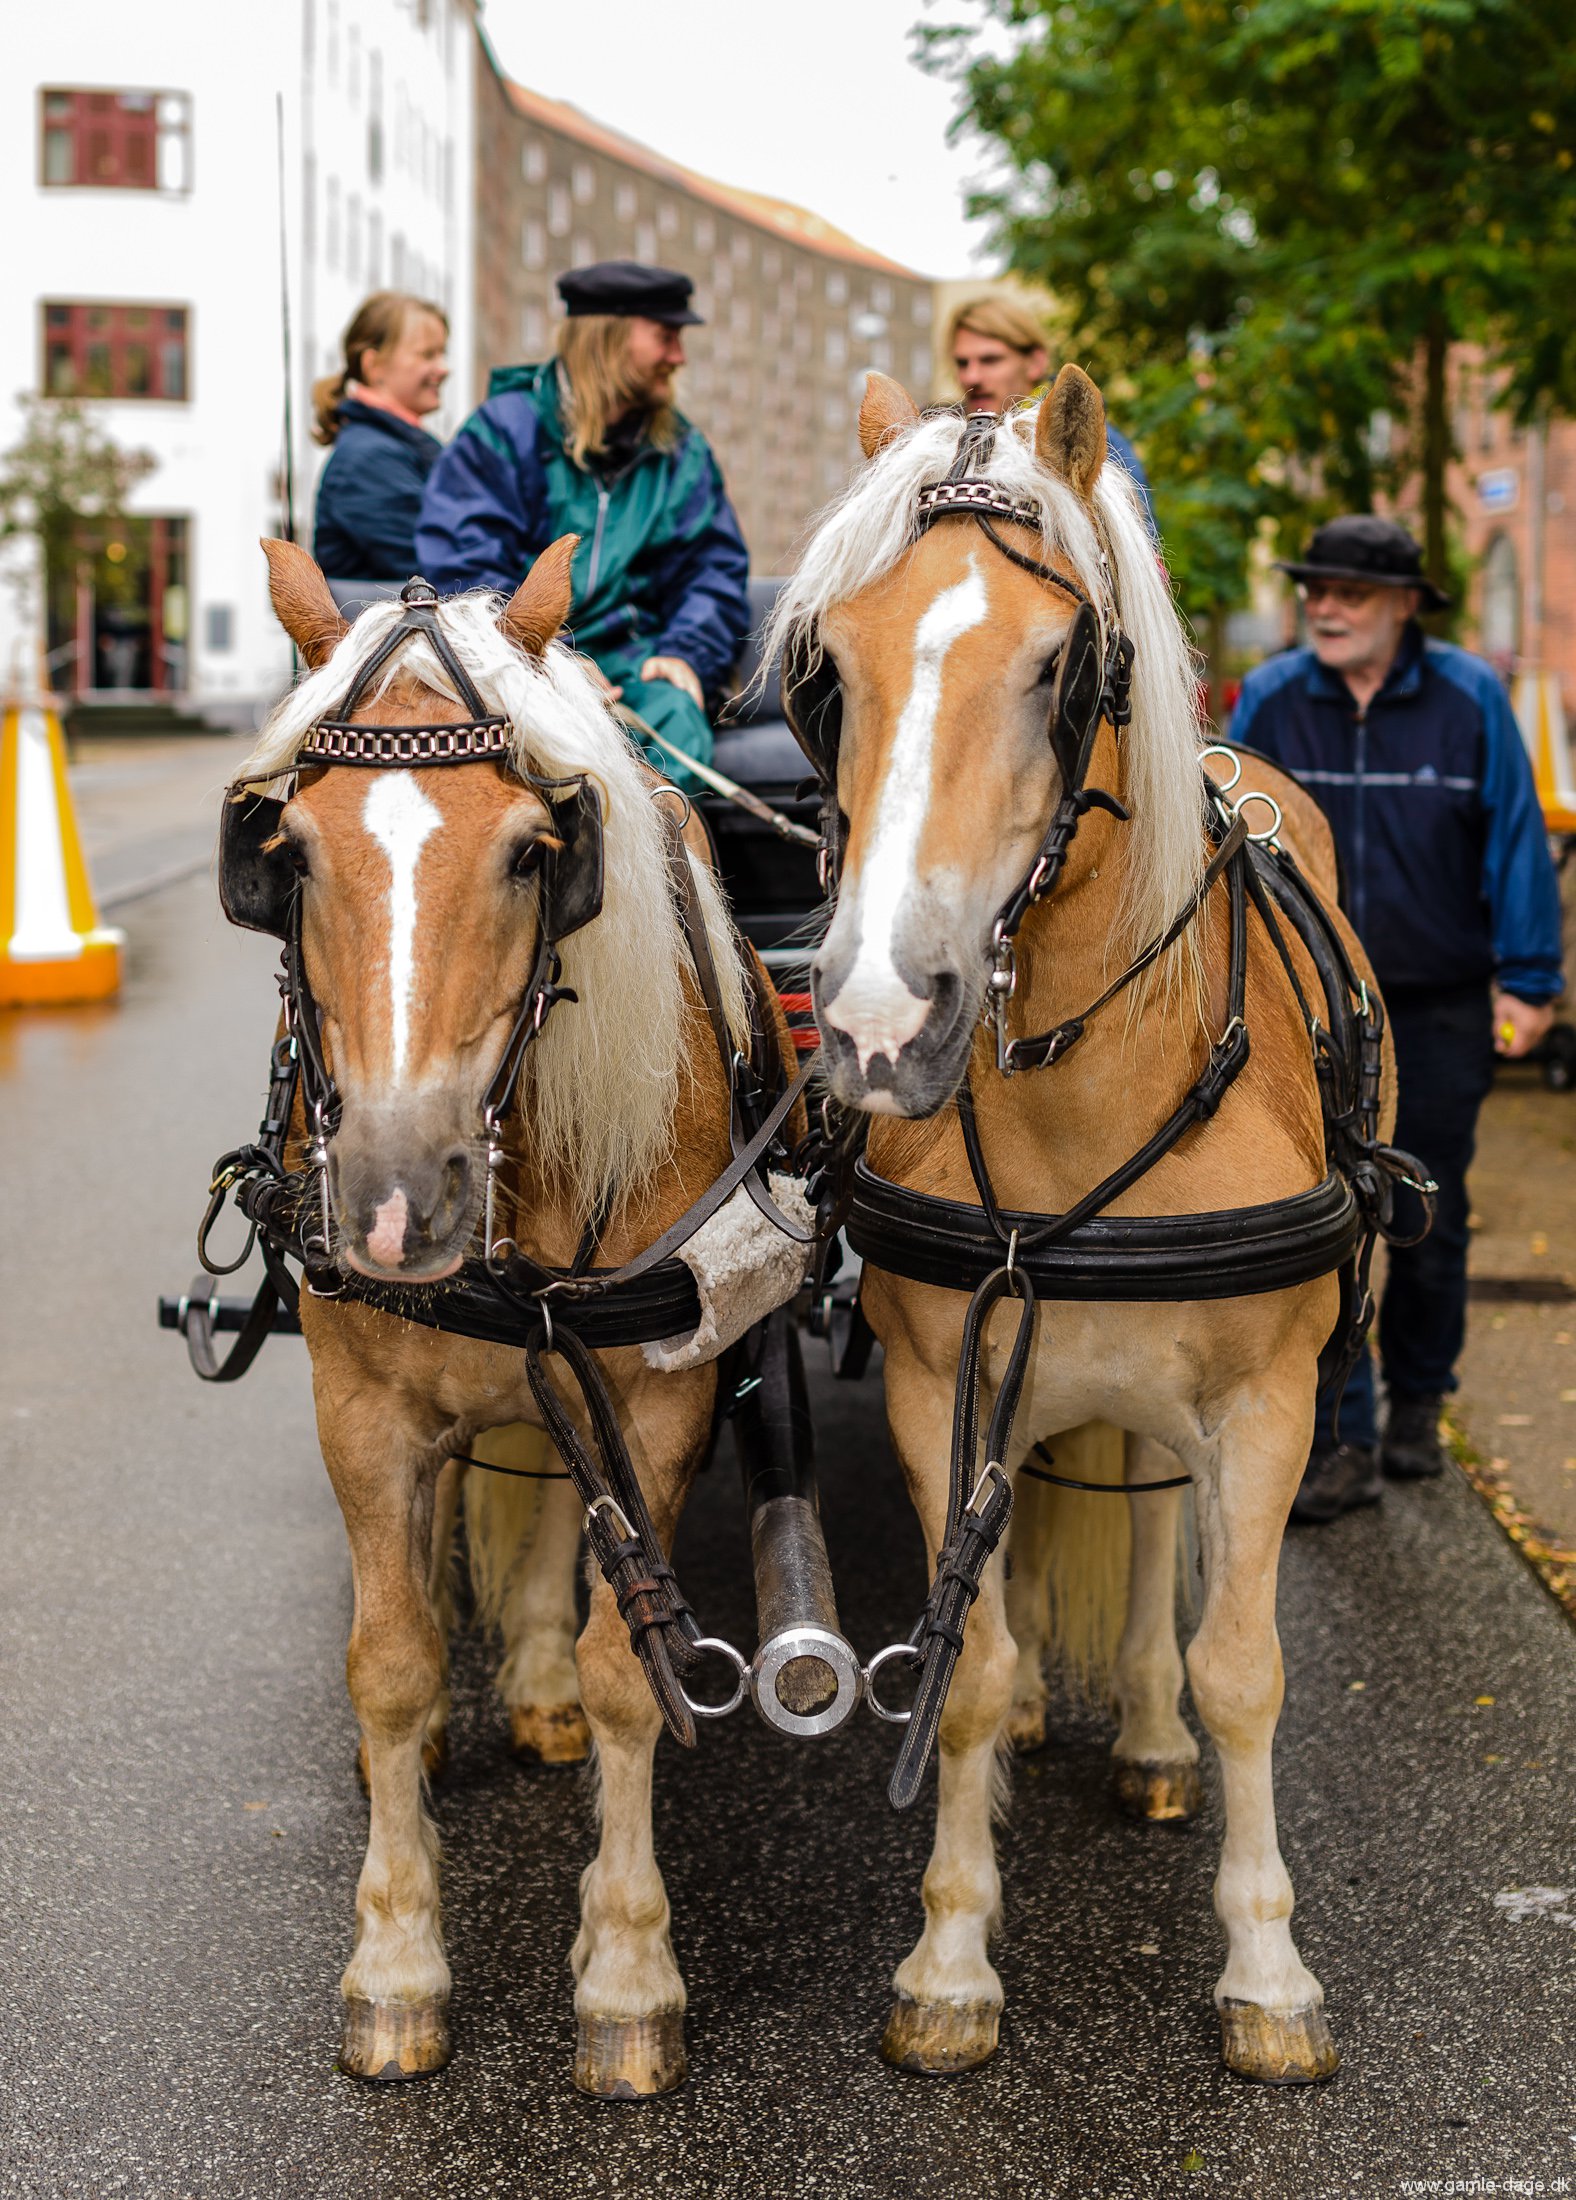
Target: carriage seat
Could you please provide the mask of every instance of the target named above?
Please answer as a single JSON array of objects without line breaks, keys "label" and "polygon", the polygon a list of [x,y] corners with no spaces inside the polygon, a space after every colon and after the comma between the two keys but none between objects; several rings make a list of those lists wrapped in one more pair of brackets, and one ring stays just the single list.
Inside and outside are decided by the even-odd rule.
[{"label": "carriage seat", "polygon": [[772,799],[767,790],[789,795],[806,776],[809,769],[783,714],[779,666],[772,664],[761,680],[762,631],[784,583],[779,578],[753,577],[749,580],[750,634],[735,673],[735,694],[723,707],[716,726],[714,760],[717,770]]}]

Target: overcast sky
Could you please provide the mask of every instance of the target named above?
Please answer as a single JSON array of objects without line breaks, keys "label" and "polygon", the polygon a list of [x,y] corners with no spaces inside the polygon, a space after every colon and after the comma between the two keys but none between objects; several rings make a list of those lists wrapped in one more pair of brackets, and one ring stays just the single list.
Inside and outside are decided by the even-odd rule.
[{"label": "overcast sky", "polygon": [[911,57],[910,27],[933,5],[942,21],[973,12],[954,0],[668,0],[667,7],[645,0],[486,0],[484,22],[505,71],[535,90],[561,98],[673,159],[714,178],[801,204],[888,256],[930,276],[956,276],[992,267],[978,225],[963,218],[964,193],[981,172],[986,158],[978,146],[951,147],[944,134],[956,100],[950,85],[922,73]]}]

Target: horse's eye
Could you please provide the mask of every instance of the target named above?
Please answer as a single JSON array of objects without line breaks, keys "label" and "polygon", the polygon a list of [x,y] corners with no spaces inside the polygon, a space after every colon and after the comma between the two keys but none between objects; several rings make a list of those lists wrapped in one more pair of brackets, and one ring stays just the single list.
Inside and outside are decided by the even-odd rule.
[{"label": "horse's eye", "polygon": [[542,854],[542,843],[537,840],[530,840],[523,844],[515,854],[510,867],[510,876],[517,880],[525,880],[534,875],[540,865]]},{"label": "horse's eye", "polygon": [[1059,646],[1042,666],[1037,683],[1038,687],[1049,687],[1054,685],[1060,667],[1062,652]]},{"label": "horse's eye", "polygon": [[285,841],[285,855],[291,867],[298,877],[304,879],[308,877],[310,868],[306,853],[300,845],[292,841]]}]

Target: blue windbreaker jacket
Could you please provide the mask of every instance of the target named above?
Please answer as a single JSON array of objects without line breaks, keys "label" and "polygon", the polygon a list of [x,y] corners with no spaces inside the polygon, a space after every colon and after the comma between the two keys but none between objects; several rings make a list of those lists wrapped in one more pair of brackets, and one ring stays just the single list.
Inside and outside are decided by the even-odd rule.
[{"label": "blue windbreaker jacket", "polygon": [[1416,624],[1408,626],[1392,670],[1363,713],[1342,678],[1305,647],[1273,658],[1247,676],[1232,720],[1230,739],[1261,751],[1292,774],[1316,798],[1329,819],[1345,873],[1345,906],[1385,988],[1439,990],[1491,981],[1529,1002],[1547,1001],[1562,990],[1560,906],[1556,879],[1526,749],[1503,688],[1489,664],[1462,649],[1424,638]]},{"label": "blue windbreaker jacket", "polygon": [[443,448],[437,437],[382,410],[349,397],[340,407],[340,431],[318,484],[313,553],[324,573],[337,578],[406,582],[417,571],[415,534],[425,483]]},{"label": "blue windbreaker jacket", "polygon": [[570,531],[582,537],[572,565],[571,630],[576,647],[622,672],[634,658],[672,654],[690,663],[708,694],[721,689],[749,633],[748,555],[716,461],[700,432],[681,419],[679,439],[667,450],[643,442],[629,461],[605,475],[574,464],[565,450],[554,362],[494,371],[487,399],[451,442],[428,482],[416,541],[420,568],[442,593],[480,587],[511,593],[547,543]]}]

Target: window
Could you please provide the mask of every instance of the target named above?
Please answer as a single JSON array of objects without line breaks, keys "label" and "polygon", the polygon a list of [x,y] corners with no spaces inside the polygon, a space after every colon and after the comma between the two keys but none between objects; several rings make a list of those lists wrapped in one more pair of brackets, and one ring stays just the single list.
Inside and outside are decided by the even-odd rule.
[{"label": "window", "polygon": [[874,311],[884,315],[891,313],[893,300],[891,286],[882,280],[872,284],[871,295],[871,306]]},{"label": "window", "polygon": [[522,307],[521,332],[523,349],[529,357],[534,357],[546,347],[546,316],[540,301],[529,301]]},{"label": "window", "polygon": [[[369,104],[367,150],[368,178],[374,184],[380,183],[383,174],[384,154],[382,107],[382,57],[375,49],[369,56]],[[378,277],[374,274],[372,280],[375,286]]]},{"label": "window", "polygon": [[712,251],[715,241],[715,224],[710,214],[698,214],[695,219],[693,234],[695,247],[702,252]]},{"label": "window", "polygon": [[1488,547],[1482,565],[1480,640],[1483,653],[1500,669],[1510,669],[1519,646],[1521,606],[1521,590],[1516,548],[1510,537],[1502,533],[1495,536]]},{"label": "window", "polygon": [[771,246],[763,249],[761,271],[764,282],[775,285],[781,278],[781,254],[778,248]]},{"label": "window", "polygon": [[913,323],[916,327],[927,328],[932,324],[932,302],[928,291],[917,291],[911,296],[910,311]]},{"label": "window", "polygon": [[671,200],[664,200],[659,203],[657,214],[659,232],[665,238],[676,236],[679,228],[679,218],[677,206]]},{"label": "window", "polygon": [[185,401],[189,395],[188,358],[189,314],[185,307],[47,301],[43,307],[43,385],[46,395]]},{"label": "window", "polygon": [[538,185],[545,180],[547,172],[547,149],[541,140],[528,139],[522,150],[522,173],[525,181]]},{"label": "window", "polygon": [[211,654],[222,654],[233,650],[233,607],[222,604],[209,604],[205,611],[205,648]]},{"label": "window", "polygon": [[750,265],[752,253],[752,241],[747,232],[740,230],[733,235],[731,250],[734,261],[742,270]]},{"label": "window", "polygon": [[825,331],[825,362],[830,368],[839,369],[846,365],[848,354],[847,333],[843,327],[834,324]]},{"label": "window", "polygon": [[930,388],[933,370],[932,357],[928,345],[916,344],[911,350],[910,365],[911,387],[918,392]]},{"label": "window", "polygon": [[615,212],[619,223],[627,225],[635,221],[638,205],[637,193],[633,185],[627,182],[620,182],[615,188]]},{"label": "window", "polygon": [[184,93],[141,91],[95,91],[46,88],[41,94],[41,182],[48,187],[84,187],[184,192],[190,186],[190,98]]},{"label": "window", "polygon": [[635,238],[635,257],[639,262],[654,263],[657,257],[657,238],[655,226],[650,220],[643,220],[636,225]]},{"label": "window", "polygon": [[527,217],[523,223],[521,249],[522,264],[527,268],[539,269],[545,266],[547,255],[546,232],[542,222],[534,217]]},{"label": "window", "polygon": [[352,283],[359,286],[362,280],[363,229],[362,220],[362,205],[358,194],[349,194],[346,204],[346,244],[345,263],[347,276]]},{"label": "window", "polygon": [[567,234],[571,225],[572,213],[569,188],[561,181],[554,181],[548,186],[547,201],[547,223],[550,234],[554,236],[562,236]]},{"label": "window", "polygon": [[383,227],[382,216],[378,211],[371,211],[368,218],[367,282],[370,289],[379,289],[382,284],[382,259]]},{"label": "window", "polygon": [[588,161],[576,161],[572,170],[572,187],[574,199],[582,205],[594,201],[596,184],[595,171]]},{"label": "window", "polygon": [[340,263],[341,242],[340,185],[337,178],[329,177],[325,189],[325,258],[328,268],[337,269]]},{"label": "window", "polygon": [[846,275],[840,270],[828,270],[825,281],[825,295],[828,303],[834,306],[841,306],[846,303],[848,296],[848,284]]},{"label": "window", "polygon": [[594,240],[587,234],[582,232],[575,235],[570,246],[571,264],[575,266],[588,266],[596,260],[597,256]]}]

